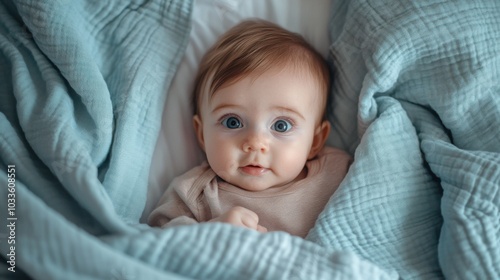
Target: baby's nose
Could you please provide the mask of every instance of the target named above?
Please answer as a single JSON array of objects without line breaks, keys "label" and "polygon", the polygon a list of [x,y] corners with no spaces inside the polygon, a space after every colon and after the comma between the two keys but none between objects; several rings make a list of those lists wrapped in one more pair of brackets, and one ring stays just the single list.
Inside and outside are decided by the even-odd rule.
[{"label": "baby's nose", "polygon": [[242,148],[244,152],[259,152],[264,153],[268,151],[269,147],[268,138],[261,133],[251,133],[248,137],[243,143],[243,144]]}]

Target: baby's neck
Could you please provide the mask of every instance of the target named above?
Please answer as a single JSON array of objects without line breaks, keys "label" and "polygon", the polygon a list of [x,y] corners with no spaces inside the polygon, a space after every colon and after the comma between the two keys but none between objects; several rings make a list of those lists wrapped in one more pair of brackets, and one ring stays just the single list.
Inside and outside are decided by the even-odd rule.
[{"label": "baby's neck", "polygon": [[279,184],[269,188],[270,189],[274,189],[279,188],[284,186],[289,185],[304,179],[307,177],[308,171],[307,166],[304,166],[304,167],[298,175],[291,181],[281,184]]}]

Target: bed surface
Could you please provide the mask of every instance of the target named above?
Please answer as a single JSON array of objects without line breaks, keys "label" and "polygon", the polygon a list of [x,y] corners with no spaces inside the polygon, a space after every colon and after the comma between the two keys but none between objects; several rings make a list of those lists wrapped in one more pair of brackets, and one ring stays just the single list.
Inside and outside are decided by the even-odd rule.
[{"label": "bed surface", "polygon": [[[500,2],[359,0],[346,1],[293,1],[290,10],[282,10],[281,1],[208,1],[98,1],[79,3],[19,0],[0,3],[0,182],[8,182],[9,166],[15,165],[15,212],[0,211],[0,219],[17,218],[14,231],[4,227],[0,232],[1,276],[40,279],[437,279],[500,279],[500,190],[500,34]],[[202,159],[195,145],[186,108],[190,78],[206,46],[231,25],[245,17],[261,15],[304,34],[334,66],[332,132],[328,143],[347,150],[356,158],[347,175],[305,240],[282,232],[263,234],[222,224],[204,224],[160,230],[141,223],[164,183]],[[7,255],[11,250],[6,241],[12,231],[15,235],[15,275],[8,271]],[[0,187],[0,196],[6,198],[13,190]],[[221,21],[196,21],[204,16],[214,19],[216,12]],[[266,3],[261,9],[248,3]]]}]

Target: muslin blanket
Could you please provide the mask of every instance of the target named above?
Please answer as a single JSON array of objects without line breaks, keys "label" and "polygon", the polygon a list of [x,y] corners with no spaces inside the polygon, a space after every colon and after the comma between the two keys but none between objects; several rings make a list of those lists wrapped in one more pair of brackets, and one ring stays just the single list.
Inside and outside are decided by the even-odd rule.
[{"label": "muslin blanket", "polygon": [[204,224],[166,229],[151,228],[138,222],[146,202],[148,172],[159,129],[165,95],[187,44],[190,27],[192,2],[179,0],[77,1],[62,0],[40,1],[19,0],[0,2],[0,208],[0,220],[8,226],[0,226],[1,278],[63,279],[430,279],[435,278],[500,279],[500,30],[500,1],[333,0],[330,25],[331,57],[334,73],[332,93],[333,131],[330,142],[351,152],[356,158],[347,176],[329,202],[305,240],[282,232],[262,234],[224,224]]}]

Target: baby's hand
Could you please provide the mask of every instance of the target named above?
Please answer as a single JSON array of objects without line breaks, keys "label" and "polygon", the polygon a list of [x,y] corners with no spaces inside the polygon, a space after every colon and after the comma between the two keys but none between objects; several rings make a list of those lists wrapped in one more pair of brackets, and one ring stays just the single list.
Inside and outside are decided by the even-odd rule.
[{"label": "baby's hand", "polygon": [[221,222],[228,223],[234,225],[256,230],[263,233],[267,232],[266,228],[258,224],[259,220],[258,215],[254,212],[246,208],[239,206],[237,206],[232,208],[220,216],[209,221],[214,222]]}]

